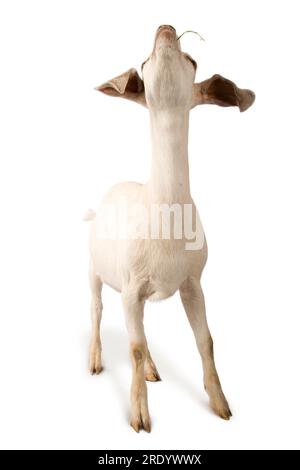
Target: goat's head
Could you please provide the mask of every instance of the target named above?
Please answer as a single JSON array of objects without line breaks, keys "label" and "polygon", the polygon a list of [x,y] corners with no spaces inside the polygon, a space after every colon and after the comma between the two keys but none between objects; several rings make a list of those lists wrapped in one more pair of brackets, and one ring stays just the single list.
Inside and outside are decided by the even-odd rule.
[{"label": "goat's head", "polygon": [[209,79],[199,83],[194,83],[197,64],[189,55],[181,51],[180,42],[177,38],[176,29],[169,25],[161,25],[156,32],[153,50],[149,57],[142,65],[142,79],[135,69],[131,68],[125,73],[106,82],[96,89],[110,96],[119,96],[134,101],[147,107],[151,110],[170,109],[175,108],[190,109],[199,104],[216,104],[222,106],[238,106],[240,111],[244,111],[253,104],[256,95],[250,90],[240,89],[231,81],[219,75],[214,75]]}]

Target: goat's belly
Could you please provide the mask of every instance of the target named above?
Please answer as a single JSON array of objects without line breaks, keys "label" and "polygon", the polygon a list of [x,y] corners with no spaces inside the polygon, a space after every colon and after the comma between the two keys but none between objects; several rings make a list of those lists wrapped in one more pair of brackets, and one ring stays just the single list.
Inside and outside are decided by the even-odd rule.
[{"label": "goat's belly", "polygon": [[177,290],[178,289],[173,290],[163,289],[156,291],[148,297],[148,300],[151,301],[158,301],[166,299],[172,296]]}]

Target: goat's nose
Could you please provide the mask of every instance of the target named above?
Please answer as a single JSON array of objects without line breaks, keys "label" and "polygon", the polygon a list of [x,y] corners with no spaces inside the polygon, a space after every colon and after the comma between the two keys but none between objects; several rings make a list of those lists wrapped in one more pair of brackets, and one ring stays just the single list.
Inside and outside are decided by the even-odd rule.
[{"label": "goat's nose", "polygon": [[172,31],[176,31],[174,27],[170,25],[162,25],[158,27],[158,30],[160,30],[164,28],[168,28],[174,30]]}]

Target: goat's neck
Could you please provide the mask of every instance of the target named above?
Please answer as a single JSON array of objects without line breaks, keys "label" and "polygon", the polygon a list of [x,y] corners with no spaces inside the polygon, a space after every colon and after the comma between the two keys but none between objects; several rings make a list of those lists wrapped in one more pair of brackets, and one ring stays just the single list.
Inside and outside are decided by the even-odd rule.
[{"label": "goat's neck", "polygon": [[168,111],[150,111],[152,151],[151,176],[148,186],[150,198],[152,203],[184,203],[190,201],[189,168],[188,165],[188,139],[189,117],[189,111],[177,110],[170,110]]}]

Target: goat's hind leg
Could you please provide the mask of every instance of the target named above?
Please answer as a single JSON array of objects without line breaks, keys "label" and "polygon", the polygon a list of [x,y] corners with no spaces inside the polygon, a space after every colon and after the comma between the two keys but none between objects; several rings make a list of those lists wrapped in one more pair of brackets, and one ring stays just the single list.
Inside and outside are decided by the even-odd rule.
[{"label": "goat's hind leg", "polygon": [[147,346],[147,349],[145,363],[144,367],[145,377],[146,381],[154,382],[161,381],[161,378],[158,372],[155,364],[152,358],[149,350]]},{"label": "goat's hind leg", "polygon": [[90,348],[89,359],[89,369],[91,374],[98,374],[102,371],[101,354],[100,326],[102,315],[102,309],[103,309],[101,296],[102,284],[101,279],[96,274],[93,268],[92,262],[90,262],[89,277],[91,292],[91,315],[92,327]]},{"label": "goat's hind leg", "polygon": [[161,381],[161,378],[159,374],[155,364],[152,358],[147,344],[147,339],[146,342],[146,347],[147,345],[146,352],[146,356],[144,366],[144,370],[145,380],[150,382],[154,382]]}]

